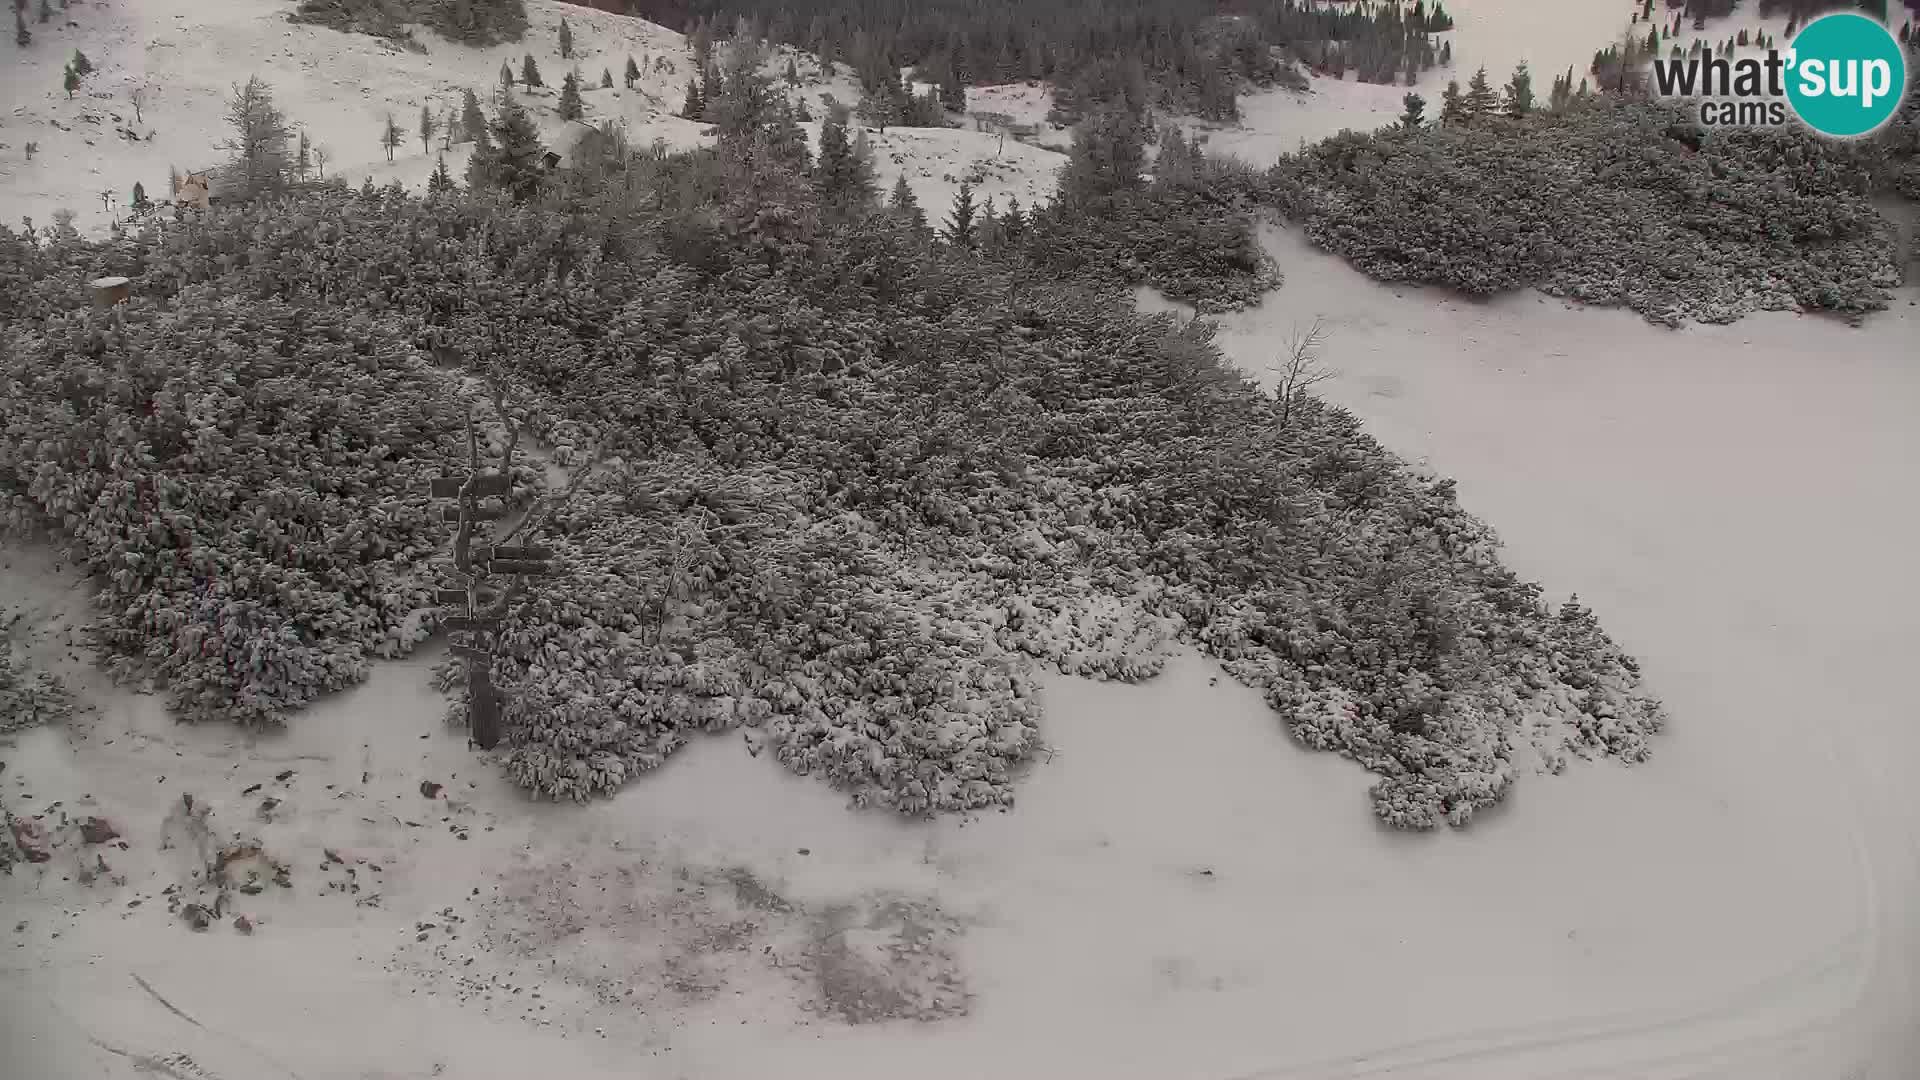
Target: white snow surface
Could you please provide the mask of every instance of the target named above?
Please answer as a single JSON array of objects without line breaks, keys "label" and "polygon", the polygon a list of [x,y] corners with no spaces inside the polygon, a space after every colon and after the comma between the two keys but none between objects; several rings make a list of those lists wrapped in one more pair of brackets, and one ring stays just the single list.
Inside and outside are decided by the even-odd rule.
[{"label": "white snow surface", "polygon": [[[1138,687],[1053,678],[1041,752],[1013,812],[919,824],[847,809],[842,798],[721,736],[702,739],[610,801],[583,808],[531,805],[440,725],[423,658],[379,666],[369,684],[316,706],[278,736],[171,725],[151,697],[95,689],[100,715],[17,737],[0,780],[10,809],[111,817],[130,845],[104,853],[125,884],[76,877],[97,849],[69,846],[1,882],[15,947],[0,982],[0,1037],[25,1075],[122,1077],[172,1060],[180,1075],[339,1077],[679,1076],[704,1078],[1049,1076],[1221,1080],[1370,1076],[1494,1080],[1588,1077],[1902,1080],[1916,1057],[1916,793],[1900,766],[1918,750],[1903,662],[1920,643],[1907,540],[1918,523],[1903,486],[1920,470],[1912,298],[1860,328],[1778,313],[1677,333],[1528,294],[1477,304],[1379,285],[1280,231],[1267,236],[1289,283],[1264,309],[1229,320],[1228,348],[1253,370],[1292,325],[1324,317],[1339,378],[1326,386],[1398,451],[1460,479],[1463,500],[1502,528],[1514,567],[1590,604],[1643,663],[1675,720],[1645,766],[1583,765],[1531,784],[1462,834],[1396,835],[1365,813],[1362,771],[1294,745],[1265,705],[1190,654]],[[258,930],[193,932],[167,913],[160,889],[192,883],[162,841],[164,819],[185,792],[213,806],[216,829],[257,837],[291,868],[292,888],[238,898]],[[9,606],[38,605],[39,655],[79,681],[49,608],[80,614],[81,594],[38,553],[13,551],[4,578]]]}]

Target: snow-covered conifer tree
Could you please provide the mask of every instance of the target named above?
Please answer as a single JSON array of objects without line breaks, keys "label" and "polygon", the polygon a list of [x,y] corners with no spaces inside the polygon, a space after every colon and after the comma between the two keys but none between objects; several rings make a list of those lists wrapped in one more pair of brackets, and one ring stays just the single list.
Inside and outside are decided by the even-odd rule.
[{"label": "snow-covered conifer tree", "polygon": [[570,72],[564,77],[556,111],[563,120],[580,120],[584,114],[584,106],[581,96],[577,72]]},{"label": "snow-covered conifer tree", "polygon": [[971,250],[976,242],[976,211],[970,183],[963,181],[956,194],[941,237],[950,245]]}]

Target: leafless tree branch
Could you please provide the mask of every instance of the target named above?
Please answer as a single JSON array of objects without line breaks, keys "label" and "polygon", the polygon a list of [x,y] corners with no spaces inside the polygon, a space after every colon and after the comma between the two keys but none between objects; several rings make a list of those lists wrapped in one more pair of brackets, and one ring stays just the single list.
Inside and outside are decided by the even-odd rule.
[{"label": "leafless tree branch", "polygon": [[1274,393],[1276,402],[1280,405],[1280,421],[1283,426],[1290,423],[1294,408],[1310,388],[1333,377],[1337,373],[1321,365],[1318,355],[1326,337],[1322,322],[1317,319],[1303,332],[1297,331],[1291,335],[1284,360],[1268,367],[1275,377]]}]

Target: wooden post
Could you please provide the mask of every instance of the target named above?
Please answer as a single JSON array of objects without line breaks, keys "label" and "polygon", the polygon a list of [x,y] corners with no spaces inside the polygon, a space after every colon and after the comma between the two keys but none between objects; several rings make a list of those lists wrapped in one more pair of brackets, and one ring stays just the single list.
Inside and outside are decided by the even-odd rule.
[{"label": "wooden post", "polygon": [[500,699],[491,679],[491,660],[499,626],[518,584],[506,590],[488,584],[484,579],[493,575],[539,576],[550,572],[551,549],[534,545],[496,545],[483,536],[475,537],[477,523],[506,517],[505,509],[479,506],[480,498],[510,495],[511,483],[506,473],[479,475],[477,440],[469,428],[469,446],[476,470],[465,475],[433,478],[429,484],[430,497],[456,500],[454,505],[443,508],[444,519],[457,525],[454,566],[467,580],[466,588],[437,590],[435,599],[450,611],[441,618],[444,628],[463,636],[450,651],[466,660],[469,696],[468,715],[471,739],[480,749],[493,750],[500,737]]},{"label": "wooden post", "polygon": [[487,662],[469,658],[469,719],[471,736],[476,744],[483,749],[492,749],[497,745],[499,736],[499,714],[498,699],[491,681],[490,667]]}]

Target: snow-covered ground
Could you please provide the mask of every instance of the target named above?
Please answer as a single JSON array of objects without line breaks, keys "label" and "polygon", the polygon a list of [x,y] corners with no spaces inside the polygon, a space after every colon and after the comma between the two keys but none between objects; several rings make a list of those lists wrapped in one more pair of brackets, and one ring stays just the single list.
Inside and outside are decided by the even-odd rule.
[{"label": "snow-covered ground", "polygon": [[[1425,97],[1427,118],[1438,116],[1441,95],[1450,79],[1465,88],[1477,69],[1485,66],[1491,84],[1502,88],[1521,61],[1528,64],[1536,96],[1544,100],[1554,77],[1572,69],[1575,86],[1586,75],[1594,53],[1630,33],[1643,38],[1649,25],[1633,22],[1641,6],[1628,0],[1583,0],[1562,4],[1542,4],[1516,0],[1456,0],[1445,5],[1456,24],[1453,30],[1435,36],[1452,46],[1452,63],[1424,71],[1413,86],[1312,77],[1307,91],[1267,90],[1241,96],[1242,119],[1236,124],[1214,124],[1187,119],[1182,126],[1206,135],[1209,152],[1229,154],[1258,165],[1268,165],[1279,155],[1347,129],[1366,131],[1394,122],[1403,113],[1403,96],[1412,91]],[[1762,21],[1744,12],[1734,19],[1716,20],[1703,36],[1716,41]],[[1671,20],[1673,12],[1662,3],[1655,14]]]},{"label": "snow-covered ground", "polygon": [[[114,191],[113,210],[123,217],[135,181],[156,201],[167,197],[170,166],[185,172],[224,162],[226,100],[234,84],[257,74],[273,86],[277,105],[325,154],[324,175],[422,186],[442,151],[439,135],[424,150],[416,132],[423,104],[443,120],[470,87],[489,105],[505,62],[519,79],[522,57],[532,54],[548,87],[520,93],[547,132],[561,126],[552,109],[562,77],[577,64],[590,117],[622,120],[640,144],[658,137],[678,146],[697,141],[700,126],[676,117],[691,64],[682,36],[648,23],[553,3],[529,4],[531,26],[524,42],[481,49],[452,44],[424,30],[417,33],[429,52],[414,53],[375,38],[285,22],[294,5],[276,0],[235,0],[207,3],[184,0],[123,0],[107,4],[74,4],[66,14],[71,26],[33,24],[34,39],[0,75],[0,94],[11,108],[0,119],[0,201],[11,222],[26,214],[45,225],[60,206],[75,210],[80,228],[98,228],[108,219],[98,192]],[[71,101],[61,88],[61,72],[77,47],[97,68]],[[379,141],[388,113],[408,132],[390,164]],[[575,27],[577,59],[571,64],[558,56],[557,27],[563,14]],[[634,91],[624,90],[621,77],[629,54],[647,71]],[[457,176],[471,147],[456,143],[447,160]],[[614,89],[598,88],[603,68],[614,74]],[[137,122],[131,98],[137,89],[145,99]],[[40,146],[30,163],[23,152],[27,140]],[[139,141],[115,134],[124,125]]]},{"label": "snow-covered ground", "polygon": [[[1464,834],[1395,835],[1364,814],[1361,770],[1294,746],[1266,707],[1193,656],[1141,687],[1052,680],[1042,752],[1012,813],[923,824],[862,812],[723,736],[700,741],[614,799],[588,808],[531,806],[440,725],[423,658],[379,667],[370,684],[313,708],[281,736],[172,726],[149,697],[106,693],[100,716],[18,737],[1,780],[9,807],[112,819],[129,843],[89,885],[79,879],[102,850],[71,839],[47,865],[4,881],[14,946],[0,988],[0,1035],[27,1076],[131,1076],[171,1059],[177,1076],[458,1077],[657,1075],[708,1078],[1034,1075],[1249,1080],[1375,1075],[1480,1080],[1580,1077],[1903,1080],[1920,1050],[1915,1041],[1918,793],[1900,766],[1916,752],[1903,659],[1920,645],[1920,583],[1906,568],[1915,505],[1900,494],[1920,468],[1912,298],[1859,329],[1778,313],[1679,333],[1525,294],[1479,305],[1376,284],[1282,232],[1268,238],[1290,282],[1263,310],[1229,320],[1228,348],[1256,369],[1292,326],[1323,317],[1340,378],[1326,386],[1394,447],[1460,479],[1463,500],[1502,528],[1515,567],[1589,603],[1644,664],[1675,720],[1648,765],[1581,767],[1525,791]],[[214,833],[254,836],[290,868],[290,886],[240,898],[255,933],[187,930],[161,890],[195,885],[165,841],[186,793],[212,808]],[[70,575],[17,551],[5,576],[8,599],[81,610]],[[41,655],[83,679],[44,610]],[[1167,725],[1189,729],[1169,755]]]},{"label": "snow-covered ground", "polygon": [[[1484,65],[1494,85],[1503,85],[1520,62],[1527,62],[1538,94],[1544,98],[1553,76],[1572,68],[1576,85],[1587,70],[1594,53],[1634,29],[1644,38],[1646,26],[1632,24],[1642,5],[1631,0],[1574,0],[1553,4],[1532,3],[1527,0],[1448,0],[1444,6],[1457,25],[1442,38],[1452,42],[1453,62],[1451,73],[1445,68],[1427,72],[1421,88],[1434,102],[1448,78],[1457,78],[1464,88],[1475,70]],[[1673,15],[1664,2],[1656,5],[1656,17]]]},{"label": "snow-covered ground", "polygon": [[[152,200],[168,198],[170,167],[186,172],[226,161],[225,102],[235,83],[257,74],[271,83],[281,111],[325,154],[324,175],[423,188],[443,151],[456,178],[462,174],[471,144],[418,140],[418,119],[424,104],[443,122],[472,87],[489,107],[505,63],[545,136],[563,126],[555,110],[560,82],[570,68],[580,70],[587,121],[614,120],[637,146],[660,140],[678,148],[706,142],[705,126],[677,117],[694,64],[684,35],[643,21],[546,0],[530,0],[530,29],[522,42],[482,49],[453,44],[424,29],[415,33],[428,49],[424,55],[369,37],[284,21],[294,5],[283,0],[116,0],[75,5],[48,24],[29,23],[35,37],[0,73],[0,221],[50,224],[55,210],[72,209],[79,228],[98,233],[115,217],[125,217],[135,181]],[[1039,151],[977,131],[892,128],[874,140],[880,181],[889,187],[902,170],[930,215],[940,219],[963,175],[985,173],[980,197],[1018,195],[1025,204],[1050,192],[1063,155]],[[795,92],[819,116],[824,96],[855,104],[860,91],[843,67],[823,78],[813,60],[802,57],[803,85]],[[62,71],[78,48],[97,68],[70,101],[61,85]],[[379,139],[389,112],[408,134],[390,163]],[[532,54],[546,86],[529,90],[519,85],[522,59]],[[557,27],[564,17],[573,31],[575,57],[560,58]],[[632,91],[622,79],[629,55],[643,69]],[[768,73],[783,76],[790,50],[768,58]],[[602,71],[613,75],[613,88],[600,87]]]},{"label": "snow-covered ground", "polygon": [[1064,152],[1071,147],[1072,135],[1071,130],[1051,124],[1047,119],[1053,105],[1051,84],[1039,82],[1016,82],[1003,84],[968,87],[967,92],[967,107],[969,115],[976,113],[996,114],[1007,117],[1012,123],[1032,125],[1036,133],[1033,139],[1037,144]]}]

